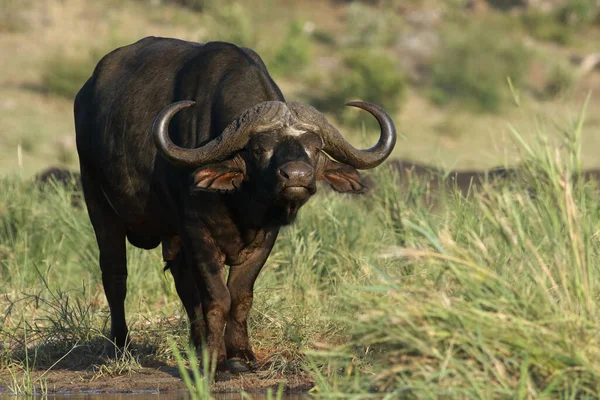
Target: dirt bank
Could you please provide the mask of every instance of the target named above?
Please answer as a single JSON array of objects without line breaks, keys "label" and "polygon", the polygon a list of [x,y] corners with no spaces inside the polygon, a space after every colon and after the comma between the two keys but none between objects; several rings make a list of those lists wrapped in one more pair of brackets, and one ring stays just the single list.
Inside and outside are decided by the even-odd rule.
[{"label": "dirt bank", "polygon": [[[159,393],[187,390],[176,367],[144,368],[117,375],[94,370],[90,366],[90,370],[75,371],[67,369],[61,369],[53,370],[44,374],[43,370],[35,370],[32,375],[34,381],[43,374],[42,379],[47,386],[49,394],[69,392],[74,393],[82,392],[119,393],[146,392]],[[285,391],[290,393],[306,392],[313,386],[313,382],[306,374],[294,375],[283,377],[271,377],[269,372],[259,372],[257,373],[233,376],[229,382],[218,382],[213,385],[213,392],[218,393],[237,393],[244,391],[251,393],[257,393],[264,392],[269,388],[277,389],[283,382]],[[0,393],[10,393],[12,378],[8,371],[1,371],[0,376]],[[23,373],[18,373],[15,378],[21,379]]]}]

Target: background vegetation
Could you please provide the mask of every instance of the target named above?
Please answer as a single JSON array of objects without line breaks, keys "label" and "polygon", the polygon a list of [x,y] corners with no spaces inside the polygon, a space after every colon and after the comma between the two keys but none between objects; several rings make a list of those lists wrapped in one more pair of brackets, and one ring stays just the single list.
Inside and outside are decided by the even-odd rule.
[{"label": "background vegetation", "polygon": [[[166,336],[182,349],[187,336],[185,319],[170,274],[162,274],[161,253],[128,248],[129,268],[128,317],[137,354],[100,362],[96,352],[106,332],[107,312],[97,260],[97,249],[85,209],[72,209],[72,189],[52,186],[41,192],[28,178],[45,166],[60,164],[76,168],[71,100],[103,53],[148,35],[173,36],[189,40],[229,40],[258,50],[288,99],[308,101],[326,111],[356,145],[371,145],[375,139],[369,124],[341,106],[345,101],[358,98],[380,103],[393,113],[402,136],[393,157],[467,170],[520,161],[523,169],[512,182],[481,185],[467,199],[451,188],[443,189],[435,206],[424,200],[430,189],[426,181],[408,180],[388,165],[369,174],[377,184],[371,195],[355,198],[322,191],[302,209],[298,223],[283,232],[257,284],[250,332],[265,374],[276,378],[309,373],[316,396],[450,398],[546,397],[599,398],[598,309],[600,200],[596,183],[581,178],[582,169],[599,167],[600,77],[596,58],[600,41],[600,4],[594,0],[524,2],[517,0],[296,1],[252,0],[240,2],[205,0],[64,0],[60,1],[0,0],[0,246],[0,370],[7,387],[18,392],[44,391],[44,379],[29,377],[32,366],[45,370],[59,360],[66,366],[86,362],[96,376],[134,374],[143,367],[178,365]],[[587,97],[585,129],[580,113]]]},{"label": "background vegetation", "polygon": [[[600,81],[597,58],[600,35],[598,0],[568,0],[511,1],[463,0],[288,1],[258,0],[217,2],[213,0],[110,0],[100,3],[89,0],[69,0],[38,2],[33,0],[0,0],[0,88],[0,172],[30,175],[52,163],[77,167],[73,136],[72,107],[73,96],[89,76],[98,60],[110,50],[149,35],[172,36],[194,41],[227,40],[256,49],[289,99],[312,102],[330,115],[356,145],[368,145],[375,139],[359,135],[362,124],[373,122],[359,118],[357,110],[344,110],[343,103],[354,98],[378,102],[393,113],[403,137],[394,156],[448,168],[481,168],[517,162],[515,148],[510,145],[507,121],[520,130],[527,140],[535,127],[535,115],[548,115],[560,128],[572,119],[590,90],[588,132],[583,138],[585,167],[598,167],[597,149],[600,145],[596,130],[600,126],[598,92]],[[521,108],[514,107],[516,94]]]}]

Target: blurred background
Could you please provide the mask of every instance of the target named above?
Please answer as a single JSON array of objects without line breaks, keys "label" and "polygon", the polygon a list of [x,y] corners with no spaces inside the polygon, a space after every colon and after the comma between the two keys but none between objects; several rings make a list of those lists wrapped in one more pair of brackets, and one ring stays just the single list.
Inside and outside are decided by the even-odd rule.
[{"label": "blurred background", "polygon": [[571,128],[589,96],[583,142],[584,167],[600,168],[600,0],[385,0],[355,1],[333,0],[253,0],[243,1],[187,0],[0,0],[0,174],[17,173],[27,177],[50,165],[77,168],[72,109],[74,95],[91,74],[96,63],[108,51],[150,35],[175,37],[192,41],[222,40],[253,48],[261,55],[287,99],[311,103],[326,113],[356,145],[372,145],[377,137],[372,121],[360,119],[359,112],[343,109],[346,100],[361,99],[382,104],[394,117],[401,135],[394,157],[449,169],[481,169],[519,161],[511,130],[518,130],[528,141],[539,132],[556,133]]}]

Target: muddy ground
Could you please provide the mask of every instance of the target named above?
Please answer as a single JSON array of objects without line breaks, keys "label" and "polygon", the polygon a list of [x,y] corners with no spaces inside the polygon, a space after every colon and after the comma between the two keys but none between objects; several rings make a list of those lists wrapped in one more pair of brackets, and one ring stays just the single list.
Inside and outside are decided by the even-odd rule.
[{"label": "muddy ground", "polygon": [[[80,392],[123,393],[144,392],[161,393],[187,390],[176,367],[162,367],[157,369],[151,368],[146,368],[118,375],[100,375],[94,371],[74,371],[66,369],[59,369],[48,372],[43,376],[48,388],[48,393]],[[267,372],[260,372],[256,373],[233,376],[229,382],[218,382],[213,385],[213,393],[237,393],[244,391],[251,393],[262,393],[271,388],[276,391],[280,384],[284,383],[284,391],[288,393],[299,393],[308,391],[313,385],[312,380],[305,374],[289,376],[282,378],[271,378]],[[0,378],[3,382],[0,392],[9,392],[8,385],[12,379],[10,373],[5,371],[0,373]],[[34,380],[46,371],[36,370],[33,374]]]},{"label": "muddy ground", "polygon": [[[72,352],[55,366],[51,367],[51,361],[42,362],[43,367],[33,368],[31,374],[32,381],[36,382],[35,387],[39,388],[39,382],[43,382],[49,394],[62,393],[134,393],[139,392],[164,393],[188,390],[175,362],[165,363],[156,359],[144,349],[138,349],[138,362],[135,366],[125,363],[121,366],[118,361],[109,360],[105,355],[91,355],[98,347],[95,343],[90,346],[82,346],[81,351]],[[268,353],[257,353],[260,369],[255,373],[232,375],[230,381],[213,383],[212,393],[264,393],[271,387],[275,392],[283,383],[285,393],[292,394],[305,393],[313,387],[314,383],[307,373],[283,374],[274,372],[268,365]],[[16,383],[23,385],[25,376],[22,362],[5,368],[0,368],[0,396],[11,393],[10,387]],[[30,365],[35,361],[30,353]],[[145,354],[139,354],[140,350]]]}]

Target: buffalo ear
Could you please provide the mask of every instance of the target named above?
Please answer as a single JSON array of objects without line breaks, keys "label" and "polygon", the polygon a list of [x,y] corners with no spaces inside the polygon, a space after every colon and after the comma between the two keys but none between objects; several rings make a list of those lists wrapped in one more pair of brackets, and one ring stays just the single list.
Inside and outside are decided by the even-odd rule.
[{"label": "buffalo ear", "polygon": [[241,185],[245,177],[245,171],[244,164],[240,165],[240,161],[236,160],[227,160],[227,161],[206,165],[195,170],[192,175],[193,181],[191,188],[192,191],[211,191],[228,192],[237,190]]},{"label": "buffalo ear", "polygon": [[322,174],[321,179],[325,179],[334,190],[342,193],[349,192],[362,194],[368,191],[368,188],[362,179],[358,171],[354,168],[346,164],[336,162],[328,159]]}]

